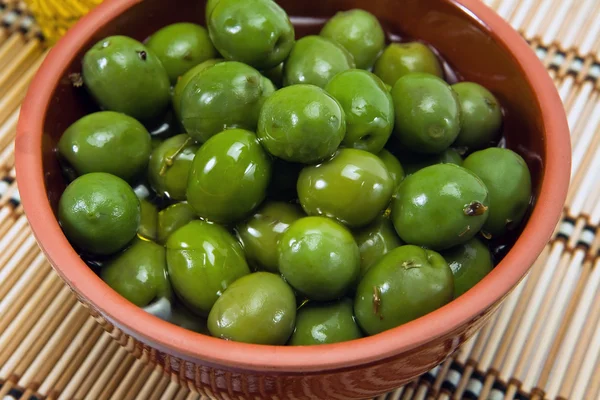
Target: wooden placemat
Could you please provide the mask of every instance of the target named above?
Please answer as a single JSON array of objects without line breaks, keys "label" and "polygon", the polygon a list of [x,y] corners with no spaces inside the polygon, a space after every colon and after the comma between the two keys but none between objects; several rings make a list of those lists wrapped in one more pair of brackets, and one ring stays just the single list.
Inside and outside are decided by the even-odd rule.
[{"label": "wooden placemat", "polygon": [[[562,221],[558,225],[554,236],[528,275],[507,299],[488,325],[446,362],[415,381],[376,400],[444,399],[600,399],[600,239],[597,233],[600,222],[600,0],[485,0],[527,38],[552,77],[563,99],[571,129],[573,150],[572,183]],[[199,399],[200,395],[179,384],[176,376],[170,376],[132,356],[97,325],[53,271],[36,245],[21,207],[14,168],[14,138],[20,103],[27,87],[46,52],[39,30],[23,5],[16,0],[0,0],[0,399]]]}]

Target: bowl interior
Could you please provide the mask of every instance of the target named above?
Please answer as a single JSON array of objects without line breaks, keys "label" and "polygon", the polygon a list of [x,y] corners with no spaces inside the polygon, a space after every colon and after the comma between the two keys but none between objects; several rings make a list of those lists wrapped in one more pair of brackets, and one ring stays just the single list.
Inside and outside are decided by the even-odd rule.
[{"label": "bowl interior", "polygon": [[[16,146],[17,166],[24,206],[38,241],[59,273],[79,294],[83,299],[128,333],[164,351],[224,364],[257,369],[319,371],[324,368],[345,367],[383,359],[445,335],[454,335],[461,326],[469,324],[503,297],[522,277],[542,249],[554,226],[566,194],[569,158],[568,132],[560,101],[550,79],[524,41],[504,22],[478,0],[277,0],[293,19],[298,37],[318,31],[324,20],[342,9],[363,8],[376,15],[389,33],[404,38],[417,38],[434,46],[449,65],[462,79],[478,82],[492,91],[502,103],[505,112],[504,135],[507,146],[522,155],[532,172],[534,205],[538,197],[542,212],[535,205],[531,219],[524,229],[526,233],[494,271],[467,294],[426,316],[379,335],[358,340],[350,351],[345,343],[302,349],[246,345],[202,336],[176,327],[146,313],[121,298],[90,271],[69,246],[50,210],[55,211],[65,184],[55,152],[56,144],[66,128],[83,115],[97,109],[82,88],[73,86],[81,69],[81,60],[87,49],[106,36],[120,34],[143,40],[153,32],[170,23],[186,21],[204,24],[204,2],[197,0],[107,0],[98,10],[82,20],[48,58],[35,80],[23,106]],[[49,204],[40,200],[44,194],[40,184],[42,175]],[[41,149],[42,167],[38,169]]]}]

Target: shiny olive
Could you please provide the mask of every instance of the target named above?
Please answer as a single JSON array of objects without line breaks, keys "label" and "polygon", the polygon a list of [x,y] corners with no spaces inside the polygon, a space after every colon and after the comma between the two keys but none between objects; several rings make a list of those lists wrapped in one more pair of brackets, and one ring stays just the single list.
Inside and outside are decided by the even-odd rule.
[{"label": "shiny olive", "polygon": [[333,77],[325,87],[325,90],[339,102],[344,110],[346,125],[346,132],[343,142],[344,146],[376,153],[382,150],[391,134],[394,124],[394,107],[391,95],[377,76],[367,71],[353,69],[339,73]]},{"label": "shiny olive", "polygon": [[333,41],[323,37],[311,35],[312,36],[306,36],[297,41],[292,50],[284,65],[283,73],[284,77],[284,86],[288,86],[298,84],[310,84],[318,86],[322,88],[328,83],[330,79],[338,73],[350,69],[355,68],[355,63],[352,55],[341,45]]},{"label": "shiny olive", "polygon": [[373,154],[362,150],[350,149],[340,149],[333,158],[321,164],[305,167],[300,174],[297,185],[299,199],[303,209],[309,215],[322,215],[334,218],[350,227],[360,227],[372,222],[387,206],[391,199],[395,186],[394,182],[380,158]]},{"label": "shiny olive", "polygon": [[236,230],[241,240],[248,262],[254,267],[272,272],[278,272],[278,260],[277,245],[282,234],[287,230],[291,223],[304,216],[304,214],[299,206],[281,202],[267,202],[255,213],[247,220],[237,225]]},{"label": "shiny olive", "polygon": [[193,311],[201,315],[207,315],[217,299],[229,285],[239,278],[250,273],[241,247],[234,237],[221,226],[202,221],[192,221],[179,229],[169,236],[166,245],[167,266],[173,289],[180,299]]},{"label": "shiny olive", "polygon": [[360,255],[358,247],[350,231],[342,225],[326,217],[305,217],[295,221],[280,238],[278,246],[279,258],[279,270],[288,283],[299,292],[312,300],[326,301],[341,297],[348,291],[357,279],[360,268]]},{"label": "shiny olive", "polygon": [[187,85],[192,79],[194,77],[201,72],[219,63],[225,61],[221,59],[209,59],[197,65],[189,70],[178,78],[176,83],[173,89],[172,100],[173,110],[175,113],[176,118],[180,121],[182,120],[181,115],[181,104],[183,92]]},{"label": "shiny olive", "polygon": [[478,238],[473,238],[467,242],[444,251],[441,254],[447,262],[452,271],[454,279],[454,298],[458,297],[469,290],[482,279],[492,270],[493,266],[492,258],[489,249]]},{"label": "shiny olive", "polygon": [[423,73],[410,73],[397,80],[392,90],[392,94],[395,110],[395,118],[394,133],[403,147],[412,152],[433,154],[441,152],[450,146],[459,134],[460,126],[460,108],[456,94],[446,82],[436,76]]},{"label": "shiny olive", "polygon": [[354,311],[357,320],[362,329],[370,335],[376,334],[411,321],[439,308],[452,300],[453,296],[453,280],[452,271],[442,256],[436,252],[411,245],[404,245],[396,248],[387,254],[375,265],[370,268],[358,286],[354,304]]},{"label": "shiny olive", "polygon": [[240,128],[252,130],[256,129],[259,112],[265,99],[273,93],[274,88],[272,84],[255,69],[243,63],[231,61],[217,63],[193,76],[183,90],[180,102],[180,112],[183,126],[191,137],[200,142],[204,142],[214,135],[228,128]]},{"label": "shiny olive", "polygon": [[357,339],[362,337],[362,333],[355,320],[353,314],[353,303],[349,298],[345,298],[337,302],[328,304],[310,303],[300,308],[297,313],[295,329],[290,339],[288,344],[293,346],[304,345],[312,345],[336,343]]},{"label": "shiny olive", "polygon": [[140,217],[140,224],[138,230],[138,235],[145,239],[150,240],[156,240],[157,231],[158,213],[157,207],[152,203],[146,199],[140,199],[140,208],[141,212]]},{"label": "shiny olive", "polygon": [[441,78],[443,77],[443,71],[440,63],[433,51],[425,44],[418,42],[411,42],[407,43],[393,43],[387,46],[376,62],[372,71],[386,83],[393,86],[398,79],[409,73],[418,72],[432,74]]},{"label": "shiny olive", "polygon": [[167,276],[165,248],[151,241],[137,238],[130,247],[103,266],[100,272],[101,278],[118,293],[136,305],[142,307],[146,306],[156,299],[163,297],[171,300],[172,294],[170,282]]},{"label": "shiny olive", "polygon": [[279,64],[288,56],[295,42],[295,35],[294,28],[284,10],[275,2],[271,0],[220,0],[212,9],[207,19],[210,36],[215,46],[226,59],[243,62],[257,68],[270,68]]},{"label": "shiny olive", "polygon": [[189,203],[199,216],[218,223],[230,223],[235,222],[245,217],[264,200],[271,175],[271,166],[269,158],[259,143],[254,133],[240,129],[232,129],[221,132],[210,139],[196,152],[189,175],[187,190],[187,199]]},{"label": "shiny olive", "polygon": [[157,224],[157,242],[164,245],[171,234],[181,227],[185,225],[193,220],[197,219],[197,215],[191,206],[185,202],[181,202],[169,206],[158,213]]},{"label": "shiny olive", "polygon": [[461,110],[461,128],[454,145],[458,146],[465,147],[471,150],[476,150],[488,147],[498,139],[502,125],[502,110],[498,101],[492,93],[482,86],[472,82],[461,82],[451,86],[457,94]]},{"label": "shiny olive", "polygon": [[328,38],[340,44],[351,53],[356,63],[356,68],[368,69],[372,66],[385,44],[385,34],[379,22],[375,16],[365,10],[357,9],[337,12],[325,25],[321,30],[320,35]]},{"label": "shiny olive", "polygon": [[181,134],[166,140],[151,153],[148,171],[148,178],[153,188],[159,196],[166,197],[175,200],[185,200],[189,173],[195,154],[200,146],[194,142],[192,138],[186,134]]},{"label": "shiny olive", "polygon": [[176,83],[177,79],[193,67],[203,62],[216,56],[216,51],[205,28],[196,24],[183,22],[165,26],[151,35],[146,42],[146,46],[155,53],[160,60],[166,71],[170,79],[171,83]]},{"label": "shiny olive", "polygon": [[58,207],[58,220],[66,236],[70,242],[85,252],[98,255],[107,255],[115,253],[126,246],[136,235],[140,220],[140,203],[136,195],[127,182],[111,174],[96,172],[83,175],[71,182],[61,196]]},{"label": "shiny olive", "polygon": [[493,236],[499,236],[519,226],[529,206],[532,190],[531,176],[527,165],[521,156],[511,150],[502,148],[488,148],[471,154],[465,160],[463,165],[481,179],[489,190],[489,201],[490,207],[489,216],[483,227],[483,231]]},{"label": "shiny olive", "polygon": [[403,244],[401,240],[398,236],[391,221],[384,216],[380,216],[375,221],[363,228],[352,233],[359,248],[361,259],[360,278],[362,278],[371,266],[375,265],[382,257],[393,249]]},{"label": "shiny olive", "polygon": [[124,114],[110,111],[103,111],[86,115],[75,122],[64,132],[59,141],[58,146],[59,155],[71,165],[79,175],[94,172],[105,172],[118,176],[123,179],[130,181],[139,176],[147,166],[151,147],[151,138],[145,127],[135,119]]},{"label": "shiny olive", "polygon": [[112,36],[104,39],[95,44],[84,56],[82,63],[82,74],[84,85],[102,109],[124,113],[140,120],[147,120],[164,112],[168,106],[170,99],[170,84],[168,75],[160,60],[154,53],[141,43],[131,38],[124,36]]},{"label": "shiny olive", "polygon": [[279,90],[266,100],[260,112],[257,135],[268,152],[277,157],[290,162],[307,163],[315,163],[325,159],[333,154],[344,138],[346,127],[344,112],[339,102],[320,88],[313,85],[294,85]]},{"label": "shiny olive", "polygon": [[286,343],[294,328],[296,313],[296,302],[293,291],[280,276],[266,272],[257,272],[240,278],[230,285],[215,303],[208,317],[208,327],[212,335],[224,339],[257,344],[282,345]]},{"label": "shiny olive", "polygon": [[488,218],[490,205],[488,191],[484,182],[471,171],[453,164],[437,164],[420,170],[406,178],[399,186],[393,201],[391,217],[396,230],[402,240],[407,243],[426,247],[436,250],[442,250],[465,242],[472,238],[481,228]]}]

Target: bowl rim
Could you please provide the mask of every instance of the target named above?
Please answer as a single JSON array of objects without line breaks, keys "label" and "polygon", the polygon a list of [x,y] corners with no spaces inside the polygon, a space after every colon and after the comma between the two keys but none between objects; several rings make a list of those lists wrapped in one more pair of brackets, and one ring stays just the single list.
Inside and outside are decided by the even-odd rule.
[{"label": "bowl rim", "polygon": [[107,0],[81,19],[50,51],[33,80],[21,108],[15,144],[16,171],[23,207],[34,235],[43,251],[64,280],[86,301],[100,311],[101,315],[124,332],[153,347],[186,360],[227,367],[231,369],[277,372],[318,372],[362,365],[398,355],[441,337],[450,335],[462,325],[479,317],[519,283],[548,242],[561,215],[570,179],[571,148],[569,130],[562,102],[550,76],[527,43],[508,23],[479,0],[443,0],[458,7],[473,20],[513,57],[537,96],[536,100],[541,111],[545,137],[545,166],[538,200],[519,239],[498,266],[471,290],[443,307],[416,320],[376,335],[344,343],[305,347],[269,346],[230,342],[189,331],[150,315],[120,296],[101,280],[80,258],[64,236],[48,201],[42,164],[42,138],[46,112],[55,89],[69,64],[93,34],[115,17],[143,0]]}]

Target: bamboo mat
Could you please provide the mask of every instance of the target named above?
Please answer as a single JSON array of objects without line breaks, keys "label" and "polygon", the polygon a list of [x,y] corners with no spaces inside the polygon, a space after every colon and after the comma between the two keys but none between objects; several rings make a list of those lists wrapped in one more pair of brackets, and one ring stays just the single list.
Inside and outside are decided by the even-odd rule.
[{"label": "bamboo mat", "polygon": [[[597,234],[600,218],[600,0],[485,0],[523,34],[553,77],[565,105],[572,134],[573,156],[572,183],[564,215],[553,237],[529,274],[507,299],[488,325],[446,362],[412,383],[376,400],[446,399],[600,399],[600,240]],[[28,85],[46,52],[34,21],[18,1],[0,0],[0,399],[200,399],[199,395],[178,384],[176,376],[169,376],[137,359],[114,341],[87,313],[53,271],[39,250],[31,234],[20,203],[14,168],[14,139],[20,104]]]}]

